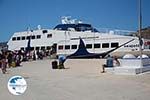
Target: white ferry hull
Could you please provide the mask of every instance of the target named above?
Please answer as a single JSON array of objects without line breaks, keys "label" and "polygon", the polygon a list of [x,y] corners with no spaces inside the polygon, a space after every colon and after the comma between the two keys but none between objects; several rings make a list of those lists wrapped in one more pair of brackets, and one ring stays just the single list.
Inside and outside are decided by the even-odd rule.
[{"label": "white ferry hull", "polygon": [[[139,39],[136,37],[130,36],[116,35],[111,32],[109,33],[101,33],[99,32],[89,24],[74,24],[70,23],[72,24],[62,24],[58,25],[53,29],[43,29],[33,30],[21,32],[17,32],[13,34],[13,35],[8,42],[8,49],[13,51],[16,50],[21,50],[19,49],[25,50],[27,46],[29,39],[30,36],[31,38],[31,42],[30,44],[32,48],[32,50],[42,50],[40,49],[47,50],[52,50],[52,47],[56,47],[54,48],[55,50],[57,55],[62,54],[69,55],[75,52],[78,48],[79,42],[79,38],[82,38],[86,46],[88,51],[91,53],[102,53],[110,50],[127,42],[133,39],[135,40],[131,42],[112,52],[112,56],[113,55],[121,56],[127,53],[131,53],[137,55],[139,55]],[[143,53],[150,55],[150,40],[143,39],[143,47],[142,45]],[[65,21],[66,23],[66,18]]]}]

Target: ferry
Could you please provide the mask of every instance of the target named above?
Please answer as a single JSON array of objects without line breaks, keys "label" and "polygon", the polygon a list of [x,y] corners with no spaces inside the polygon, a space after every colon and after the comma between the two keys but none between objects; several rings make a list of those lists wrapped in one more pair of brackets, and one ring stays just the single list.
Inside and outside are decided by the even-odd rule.
[{"label": "ferry", "polygon": [[[123,44],[125,44],[111,53],[112,55],[121,56],[125,55],[125,54],[129,53],[133,54],[137,56],[140,54],[139,51],[139,38],[134,36],[129,36],[122,34],[118,34],[117,35],[115,31],[100,31],[95,28],[90,24],[84,23],[80,20],[72,19],[69,17],[62,17],[62,23],[57,25],[57,26],[52,29],[42,29],[40,25],[38,25],[38,28],[34,30],[29,30],[21,32],[15,32],[10,39],[7,44],[8,45],[8,49],[12,51],[17,50],[26,50],[29,39],[31,39],[30,43],[31,47],[31,50],[52,50],[58,55],[62,54],[67,55],[74,54],[72,53],[76,52],[79,46],[79,41],[81,37],[84,42],[87,50],[87,51],[91,53],[102,53],[110,50],[114,48],[118,47]],[[142,50],[144,54],[149,55],[150,55],[150,40],[146,39],[142,39]],[[124,43],[129,42],[127,41],[132,41],[127,44]]]}]

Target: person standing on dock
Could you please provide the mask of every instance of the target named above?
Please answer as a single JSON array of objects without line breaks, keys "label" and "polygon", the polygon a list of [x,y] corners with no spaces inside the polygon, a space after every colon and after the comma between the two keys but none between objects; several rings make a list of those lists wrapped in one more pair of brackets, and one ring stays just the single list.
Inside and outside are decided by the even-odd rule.
[{"label": "person standing on dock", "polygon": [[3,74],[6,74],[7,70],[6,71],[7,66],[7,62],[6,59],[7,61],[5,52],[1,52],[3,53],[1,54],[0,55],[1,68]]}]

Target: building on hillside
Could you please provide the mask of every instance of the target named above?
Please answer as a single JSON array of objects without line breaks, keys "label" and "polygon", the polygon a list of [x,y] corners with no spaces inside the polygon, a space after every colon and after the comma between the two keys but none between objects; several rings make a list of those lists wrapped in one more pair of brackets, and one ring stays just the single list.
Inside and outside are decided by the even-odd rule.
[{"label": "building on hillside", "polygon": [[141,31],[141,36],[146,39],[150,39],[150,26],[146,28],[143,28]]},{"label": "building on hillside", "polygon": [[[150,25],[149,27],[143,28],[141,31],[141,37],[145,39],[150,39]],[[136,33],[132,33],[132,36],[138,36],[138,30]]]}]

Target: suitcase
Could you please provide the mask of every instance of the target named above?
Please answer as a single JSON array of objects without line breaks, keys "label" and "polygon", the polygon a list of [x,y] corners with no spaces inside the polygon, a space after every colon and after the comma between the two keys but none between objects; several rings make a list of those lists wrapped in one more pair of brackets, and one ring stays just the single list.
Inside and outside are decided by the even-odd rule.
[{"label": "suitcase", "polygon": [[57,61],[52,61],[52,69],[58,69],[58,66]]},{"label": "suitcase", "polygon": [[16,63],[13,61],[11,64],[12,67],[16,67]]}]

